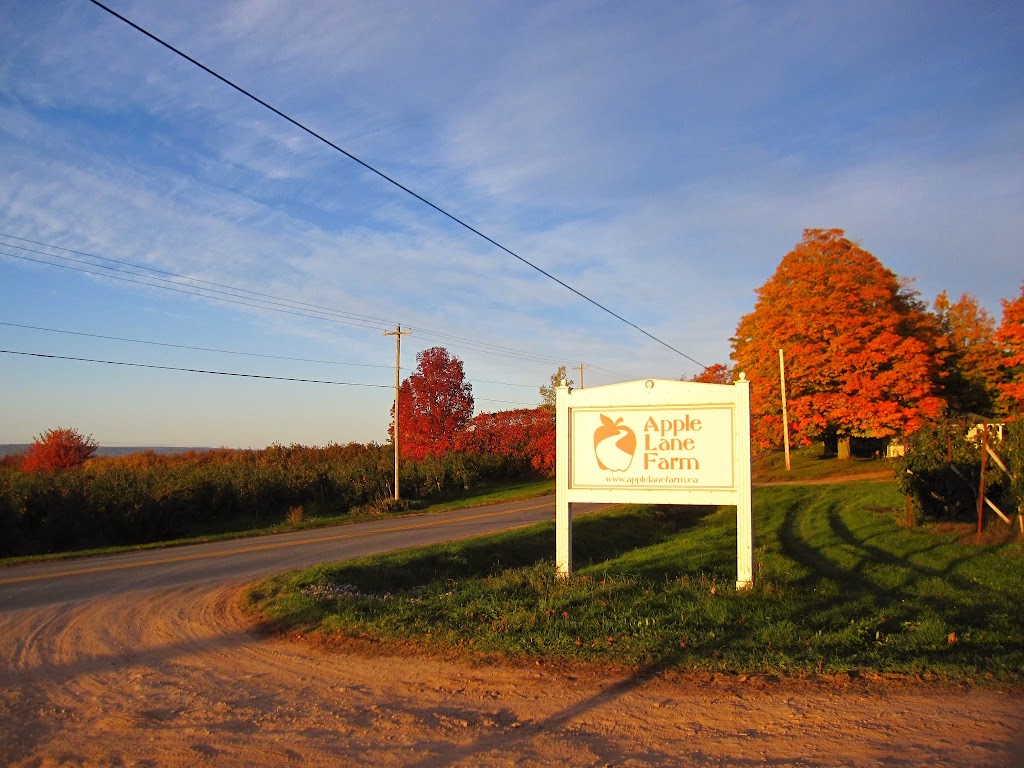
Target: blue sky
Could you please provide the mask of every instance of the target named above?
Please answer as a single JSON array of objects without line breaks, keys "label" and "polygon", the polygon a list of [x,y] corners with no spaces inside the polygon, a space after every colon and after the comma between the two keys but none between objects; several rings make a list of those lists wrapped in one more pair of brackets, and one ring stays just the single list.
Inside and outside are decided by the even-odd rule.
[{"label": "blue sky", "polygon": [[[1024,7],[1018,3],[728,2],[176,2],[111,0],[111,7],[699,362],[728,362],[729,338],[764,282],[807,227],[840,227],[931,301],[939,291],[972,293],[998,320],[1001,300],[1019,296],[1024,266]],[[0,2],[0,348],[20,352],[373,385],[361,387],[238,378],[0,354],[0,442],[26,442],[52,426],[74,426],[105,444],[260,447],[270,444],[387,441],[395,344],[381,332],[399,322],[415,331],[403,339],[403,364],[412,368],[416,352],[441,342],[463,360],[481,411],[531,404],[558,364],[587,363],[586,385],[693,375],[699,366],[638,333],[420,203],[86,1]],[[25,257],[87,269],[71,250],[347,313],[332,321],[219,301],[28,261]]]}]

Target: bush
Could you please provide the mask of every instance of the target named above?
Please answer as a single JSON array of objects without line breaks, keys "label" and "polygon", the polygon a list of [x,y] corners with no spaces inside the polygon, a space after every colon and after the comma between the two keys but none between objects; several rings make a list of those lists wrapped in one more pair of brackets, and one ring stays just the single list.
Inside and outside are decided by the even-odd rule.
[{"label": "bush", "polygon": [[[977,422],[960,416],[927,424],[905,440],[905,455],[896,460],[896,478],[901,490],[910,498],[917,516],[929,519],[958,520],[972,520],[977,518],[978,484],[981,472],[982,444],[981,436],[968,437]],[[1024,436],[1020,435],[1023,426],[1019,421],[1006,426],[1003,442],[991,442],[992,446],[1017,478],[1012,480],[990,459],[986,461],[985,494],[1007,513],[1019,507],[1021,497],[1021,476],[1024,465],[1021,452]]]},{"label": "bush", "polygon": [[59,471],[79,467],[94,455],[99,445],[89,436],[84,436],[75,429],[65,428],[57,428],[45,432],[39,436],[26,452],[21,465],[25,472],[40,471]]},{"label": "bush", "polygon": [[1010,473],[1009,494],[1019,513],[1024,514],[1024,418],[1019,417],[1012,421],[1008,421],[1005,427],[1001,455]]}]

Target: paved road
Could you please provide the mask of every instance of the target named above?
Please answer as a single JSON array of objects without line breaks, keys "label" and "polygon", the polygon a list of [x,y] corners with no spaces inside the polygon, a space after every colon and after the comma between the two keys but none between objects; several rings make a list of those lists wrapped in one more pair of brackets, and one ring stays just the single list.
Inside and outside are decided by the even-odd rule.
[{"label": "paved road", "polygon": [[[73,560],[18,566],[0,570],[0,613],[43,605],[87,600],[98,597],[187,585],[217,586],[251,581],[278,572],[311,566],[317,564],[491,533],[554,518],[554,497],[550,496],[471,509],[387,519],[377,521],[228,541]],[[554,554],[554,539],[552,535],[552,558]]]}]

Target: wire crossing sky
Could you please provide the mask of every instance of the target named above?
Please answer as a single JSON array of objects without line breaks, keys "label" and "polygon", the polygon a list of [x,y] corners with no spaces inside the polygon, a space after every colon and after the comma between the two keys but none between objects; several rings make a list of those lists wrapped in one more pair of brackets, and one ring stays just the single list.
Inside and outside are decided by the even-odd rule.
[{"label": "wire crossing sky", "polygon": [[356,386],[388,389],[390,385],[295,378],[237,372],[232,372],[137,363],[55,355],[33,352],[29,352],[0,349],[0,353],[50,359],[144,368],[212,375],[271,380],[318,384],[327,384],[341,386]]},{"label": "wire crossing sky", "polygon": [[[0,347],[52,357],[0,354],[0,443],[22,443],[55,426],[74,427],[104,444],[233,447],[388,440],[390,390],[179,373],[144,366],[244,373],[235,350],[264,354],[252,373],[282,378],[376,384],[394,362],[394,345],[380,334],[402,322],[402,367],[412,370],[418,353],[440,344],[462,359],[480,411],[536,400],[558,366],[584,371],[588,388],[630,380],[691,378],[704,364],[730,363],[730,339],[766,281],[808,228],[840,228],[932,303],[938,293],[971,294],[998,321],[1004,300],[1019,296],[1024,225],[1024,7],[1018,3],[946,4],[865,0],[645,4],[643,14],[626,4],[529,0],[512,4],[331,0],[286,3],[102,0],[102,6],[184,50],[207,71],[83,0],[5,4],[0,44]],[[246,98],[210,73],[226,73],[263,101]],[[542,254],[530,267],[495,244],[514,245],[514,255]],[[64,358],[133,362],[141,367],[88,363]],[[319,137],[354,159],[341,164]],[[358,361],[341,378],[331,361]],[[676,348],[654,343],[620,317]]]},{"label": "wire crossing sky", "polygon": [[[351,387],[366,387],[392,390],[393,386],[389,384],[359,383],[330,380],[309,379],[258,374],[148,364],[56,355],[41,353],[0,349],[0,354],[17,355],[47,359],[131,367],[209,375],[301,383],[306,384],[320,384]],[[478,398],[484,401],[518,405],[530,406],[534,404],[518,401],[492,400],[487,398]]]},{"label": "wire crossing sky", "polygon": [[[230,285],[198,279],[142,265],[30,240],[0,232],[0,237],[31,243],[50,250],[42,250],[0,241],[0,255],[55,267],[190,295],[212,298],[219,301],[366,328],[394,325],[398,321],[364,316],[332,308],[289,299]],[[419,327],[416,332],[427,338],[441,340],[453,347],[469,347],[486,354],[560,364],[559,358],[487,343],[426,328]],[[61,253],[72,253],[85,258],[66,257]],[[122,273],[139,279],[108,273]],[[105,272],[90,270],[85,267],[94,267]]]},{"label": "wire crossing sky", "polygon": [[543,269],[416,192],[303,124],[195,59],[97,0],[88,0],[148,37],[279,116],[316,139],[344,155],[358,164],[499,249],[613,317],[638,331],[645,336],[686,359],[702,367],[703,364],[627,319]]}]

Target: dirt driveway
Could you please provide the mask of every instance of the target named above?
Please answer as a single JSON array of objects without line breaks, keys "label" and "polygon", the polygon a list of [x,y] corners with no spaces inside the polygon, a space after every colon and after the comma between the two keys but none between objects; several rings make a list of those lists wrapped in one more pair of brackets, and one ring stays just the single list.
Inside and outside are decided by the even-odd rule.
[{"label": "dirt driveway", "polygon": [[0,763],[12,766],[255,766],[300,765],[459,766],[912,765],[985,766],[1024,765],[1024,715],[1021,694],[982,689],[849,681],[844,684],[631,675],[536,667],[485,666],[427,658],[327,649],[307,642],[265,636],[238,605],[241,585],[214,588],[191,585],[11,611],[0,618]]}]

